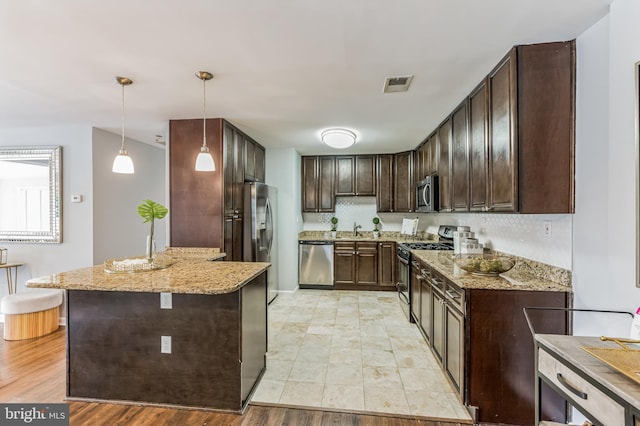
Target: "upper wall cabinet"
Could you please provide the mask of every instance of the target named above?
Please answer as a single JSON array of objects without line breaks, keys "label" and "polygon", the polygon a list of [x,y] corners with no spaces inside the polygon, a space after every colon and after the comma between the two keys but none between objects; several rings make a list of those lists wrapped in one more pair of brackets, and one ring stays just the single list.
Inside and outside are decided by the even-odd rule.
[{"label": "upper wall cabinet", "polygon": [[571,41],[521,46],[514,47],[486,78],[437,129],[439,154],[438,171],[440,186],[440,211],[484,211],[538,214],[574,213],[575,41]]},{"label": "upper wall cabinet", "polygon": [[469,206],[471,211],[484,211],[487,204],[487,167],[488,133],[487,103],[488,99],[487,90],[487,84],[486,79],[470,94],[468,103],[469,129]]},{"label": "upper wall cabinet", "polygon": [[265,149],[258,143],[246,135],[244,137],[244,181],[250,181],[265,182]]},{"label": "upper wall cabinet", "polygon": [[451,148],[451,118],[447,118],[440,126],[437,131],[438,135],[437,140],[438,140],[439,158],[438,166],[439,184],[439,207],[440,211],[447,212],[452,210],[451,187],[451,158],[450,154]]},{"label": "upper wall cabinet", "polygon": [[453,205],[453,210],[457,212],[469,211],[469,167],[468,144],[468,104],[466,99],[452,114],[451,168],[451,185]]},{"label": "upper wall cabinet", "polygon": [[383,154],[377,155],[377,190],[376,199],[378,212],[413,212],[415,208],[414,203],[415,194],[413,169],[414,157],[414,150],[396,154]]},{"label": "upper wall cabinet", "polygon": [[336,157],[336,188],[335,195],[340,196],[376,196],[376,155],[359,155],[357,156],[340,156]]},{"label": "upper wall cabinet", "polygon": [[331,156],[308,156],[302,157],[302,212],[335,212],[335,157]]},{"label": "upper wall cabinet", "polygon": [[394,155],[394,202],[394,212],[413,212],[415,209],[415,185],[413,167],[413,151],[407,151]]}]

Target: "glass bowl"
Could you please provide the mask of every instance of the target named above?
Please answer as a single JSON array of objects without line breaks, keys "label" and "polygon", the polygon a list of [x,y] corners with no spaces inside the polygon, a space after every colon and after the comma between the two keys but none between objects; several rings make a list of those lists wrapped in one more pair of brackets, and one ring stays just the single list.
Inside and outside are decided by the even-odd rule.
[{"label": "glass bowl", "polygon": [[496,276],[513,268],[515,264],[515,259],[509,256],[497,254],[461,254],[454,256],[454,263],[462,269],[474,275],[491,276]]}]

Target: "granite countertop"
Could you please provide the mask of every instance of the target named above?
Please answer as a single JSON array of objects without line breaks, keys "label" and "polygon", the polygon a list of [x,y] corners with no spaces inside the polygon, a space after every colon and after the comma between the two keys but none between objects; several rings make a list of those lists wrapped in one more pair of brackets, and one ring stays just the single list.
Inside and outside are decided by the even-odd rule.
[{"label": "granite countertop", "polygon": [[268,268],[272,264],[264,262],[224,262],[207,260],[214,257],[224,257],[224,253],[218,253],[206,258],[194,256],[183,258],[177,257],[175,263],[164,269],[132,273],[105,273],[103,264],[28,280],[26,286],[32,288],[54,288],[70,290],[114,291],[137,292],[161,292],[191,294],[221,294],[235,292]]},{"label": "granite countertop", "polygon": [[543,271],[535,271],[529,263],[538,263],[519,259],[514,268],[498,276],[476,276],[461,269],[454,265],[452,251],[412,250],[412,254],[417,258],[428,264],[445,277],[462,288],[469,289],[512,290],[535,291],[552,291],[571,292],[570,277],[565,274],[569,271],[547,265],[541,264],[535,265]]},{"label": "granite countertop", "polygon": [[398,232],[387,232],[389,231],[380,232],[380,236],[374,239],[372,231],[359,231],[356,237],[353,232],[347,231],[337,231],[337,235],[335,238],[331,236],[331,231],[303,231],[298,234],[298,241],[305,241],[315,240],[328,241],[368,241],[381,242],[392,241],[397,243],[412,242],[437,241],[433,239],[425,238],[421,236],[413,237],[409,235]]}]

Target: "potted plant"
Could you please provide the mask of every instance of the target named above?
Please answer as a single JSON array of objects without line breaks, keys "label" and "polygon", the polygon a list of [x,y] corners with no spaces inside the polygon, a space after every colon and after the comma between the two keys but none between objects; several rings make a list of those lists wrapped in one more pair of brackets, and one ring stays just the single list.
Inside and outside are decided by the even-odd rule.
[{"label": "potted plant", "polygon": [[330,220],[332,225],[331,230],[331,234],[334,239],[337,235],[337,228],[338,218],[334,216]]},{"label": "potted plant", "polygon": [[162,219],[168,214],[168,209],[164,206],[151,200],[147,199],[137,207],[138,214],[144,219],[144,223],[150,222],[150,233],[147,237],[146,250],[146,256],[149,263],[153,263],[155,253],[154,224],[155,219]]},{"label": "potted plant", "polygon": [[372,220],[372,221],[374,225],[373,234],[374,238],[379,238],[379,233],[378,226],[380,222],[380,220],[378,217],[374,217]]}]

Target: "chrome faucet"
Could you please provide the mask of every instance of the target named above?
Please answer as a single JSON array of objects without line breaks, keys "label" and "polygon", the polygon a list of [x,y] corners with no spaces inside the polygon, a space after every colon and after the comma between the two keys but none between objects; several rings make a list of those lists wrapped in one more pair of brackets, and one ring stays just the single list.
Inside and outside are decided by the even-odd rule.
[{"label": "chrome faucet", "polygon": [[354,223],[353,232],[356,237],[358,236],[358,229],[361,229],[362,227],[361,225],[357,225],[355,221]]}]

